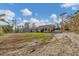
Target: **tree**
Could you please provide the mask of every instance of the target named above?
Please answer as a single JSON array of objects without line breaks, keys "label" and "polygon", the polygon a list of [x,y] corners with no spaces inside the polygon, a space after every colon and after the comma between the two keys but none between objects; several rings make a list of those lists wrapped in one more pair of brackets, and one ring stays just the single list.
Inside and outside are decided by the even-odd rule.
[{"label": "tree", "polygon": [[8,33],[9,33],[13,31],[12,26],[8,25],[4,25],[2,26],[3,32]]},{"label": "tree", "polygon": [[71,17],[71,21],[70,23],[71,27],[70,25],[71,31],[79,31],[79,15],[78,14],[76,15]]},{"label": "tree", "polygon": [[[77,10],[74,14],[67,18],[67,20],[65,20],[63,19],[61,23],[61,29],[65,31],[65,30],[69,30],[74,32],[79,31],[79,10]],[[62,17],[65,13],[61,15]]]},{"label": "tree", "polygon": [[7,15],[5,14],[0,14],[0,21],[2,21],[8,24],[10,23],[8,22],[4,19],[1,17],[5,17]]},{"label": "tree", "polygon": [[7,25],[2,25],[0,26],[1,30],[0,31],[2,31],[6,33],[14,31],[12,29],[12,27],[8,21],[5,21],[7,20],[3,18],[7,15],[5,14],[0,14],[0,21],[7,23]]},{"label": "tree", "polygon": [[70,18],[71,16],[66,13],[63,13],[58,16],[62,19],[60,20],[62,20],[60,24],[62,32],[63,31],[69,31],[69,25],[70,27],[69,21],[70,23]]},{"label": "tree", "polygon": [[73,13],[76,15],[78,15],[79,14],[79,10],[78,9],[77,11]]}]

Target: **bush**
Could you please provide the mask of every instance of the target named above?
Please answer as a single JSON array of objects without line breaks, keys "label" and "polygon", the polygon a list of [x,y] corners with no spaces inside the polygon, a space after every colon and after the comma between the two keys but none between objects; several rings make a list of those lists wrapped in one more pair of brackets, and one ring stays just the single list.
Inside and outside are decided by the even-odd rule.
[{"label": "bush", "polygon": [[4,34],[3,31],[0,31],[0,36]]},{"label": "bush", "polygon": [[79,15],[75,15],[77,16],[73,16],[71,19],[71,23],[70,24],[71,26],[70,27],[71,31],[75,31],[73,32],[79,31]]},{"label": "bush", "polygon": [[78,32],[79,30],[79,14],[71,17],[69,17],[71,18],[67,20],[69,21],[61,22],[61,30],[63,31],[67,31]]},{"label": "bush", "polygon": [[1,26],[0,29],[0,36],[3,35],[3,30]]},{"label": "bush", "polygon": [[65,22],[62,22],[61,25],[61,29],[64,33],[64,31],[69,31],[70,29],[69,30],[70,26],[69,28],[69,23]]},{"label": "bush", "polygon": [[8,33],[13,32],[12,26],[7,25],[3,25],[5,26],[2,26],[3,32]]}]

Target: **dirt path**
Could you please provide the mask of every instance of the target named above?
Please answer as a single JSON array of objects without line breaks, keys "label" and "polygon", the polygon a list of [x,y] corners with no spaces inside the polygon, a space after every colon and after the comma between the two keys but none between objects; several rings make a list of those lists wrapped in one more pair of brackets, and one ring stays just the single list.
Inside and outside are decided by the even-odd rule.
[{"label": "dirt path", "polygon": [[45,55],[49,56],[47,55],[51,56],[55,56],[53,55],[58,56],[64,56],[64,55],[68,56],[69,54],[69,56],[73,55],[76,56],[74,55],[78,56],[77,55],[79,56],[79,34],[71,33],[58,33],[60,34],[55,34],[55,37],[46,45],[42,48],[41,48],[30,54],[28,55],[39,55],[37,56],[41,55],[42,57],[42,55],[47,56]]},{"label": "dirt path", "polygon": [[[72,55],[76,56],[74,55],[79,56],[79,34],[71,33],[57,33],[59,34],[54,34],[55,36],[53,39],[48,42],[49,43],[45,45],[41,45],[39,44],[34,42],[26,43],[27,42],[24,43],[24,41],[19,41],[19,39],[24,39],[23,37],[25,36],[23,34],[19,35],[21,34],[8,34],[5,36],[0,37],[0,41],[1,39],[0,44],[0,48],[4,48],[5,49],[0,49],[0,55],[16,55],[14,56],[19,55],[25,55],[25,56],[29,55],[30,57],[30,55],[35,56],[55,56],[53,55],[58,56],[63,56],[64,55],[69,56],[67,55],[72,56]],[[18,41],[16,41],[15,37],[16,39],[17,37]],[[23,43],[20,44],[19,42],[23,42]],[[5,39],[8,38],[7,40]],[[5,45],[6,44],[8,45]],[[13,49],[10,49],[11,48]]]}]

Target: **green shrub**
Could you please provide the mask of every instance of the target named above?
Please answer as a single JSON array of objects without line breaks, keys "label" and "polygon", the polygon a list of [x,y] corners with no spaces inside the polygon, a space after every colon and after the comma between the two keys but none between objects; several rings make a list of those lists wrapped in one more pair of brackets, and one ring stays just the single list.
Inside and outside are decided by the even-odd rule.
[{"label": "green shrub", "polygon": [[0,36],[4,34],[3,31],[0,31]]},{"label": "green shrub", "polygon": [[8,33],[13,32],[12,27],[13,26],[5,25],[3,27],[2,25],[3,32]]}]

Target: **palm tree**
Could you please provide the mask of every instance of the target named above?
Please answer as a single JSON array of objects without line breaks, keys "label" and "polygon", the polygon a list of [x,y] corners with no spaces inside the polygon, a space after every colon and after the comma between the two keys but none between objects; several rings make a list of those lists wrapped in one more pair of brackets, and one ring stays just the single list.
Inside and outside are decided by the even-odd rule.
[{"label": "palm tree", "polygon": [[6,17],[6,14],[0,14],[0,21],[7,23],[9,25],[4,25],[0,27],[0,29],[3,29],[1,30],[0,31],[7,32],[11,31],[12,29],[12,27],[8,21],[5,21],[7,20],[3,18]]},{"label": "palm tree", "polygon": [[8,24],[10,23],[8,22],[4,19],[1,18],[6,16],[6,14],[0,14],[0,21],[2,21]]},{"label": "palm tree", "polygon": [[61,30],[64,31],[67,29],[68,31],[69,27],[69,24],[68,26],[70,19],[71,16],[69,15],[65,12],[65,13],[60,14],[59,17],[60,17],[62,21],[60,22]]},{"label": "palm tree", "polygon": [[65,12],[61,14],[58,16],[62,19],[62,23],[64,21],[70,20],[68,19],[72,16],[70,15]]},{"label": "palm tree", "polygon": [[79,10],[77,10],[73,15],[71,18],[71,26],[70,26],[72,31],[79,31]]},{"label": "palm tree", "polygon": [[73,14],[77,14],[75,15],[79,14],[79,10],[78,10]]}]

